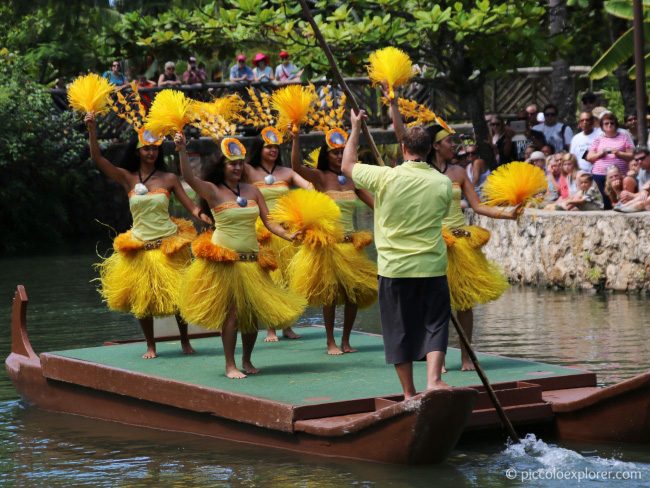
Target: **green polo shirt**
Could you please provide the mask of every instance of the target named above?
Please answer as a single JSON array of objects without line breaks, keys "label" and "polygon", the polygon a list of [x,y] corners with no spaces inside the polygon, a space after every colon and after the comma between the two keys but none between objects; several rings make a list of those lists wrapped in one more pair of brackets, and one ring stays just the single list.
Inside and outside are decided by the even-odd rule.
[{"label": "green polo shirt", "polygon": [[441,232],[443,219],[448,213],[452,197],[451,180],[432,168],[425,162],[407,161],[394,168],[369,165],[358,163],[353,168],[352,177],[356,186],[372,192],[375,198],[374,219],[375,242],[378,253],[378,275],[390,278],[413,278],[442,276],[446,274],[447,266],[447,251]]}]

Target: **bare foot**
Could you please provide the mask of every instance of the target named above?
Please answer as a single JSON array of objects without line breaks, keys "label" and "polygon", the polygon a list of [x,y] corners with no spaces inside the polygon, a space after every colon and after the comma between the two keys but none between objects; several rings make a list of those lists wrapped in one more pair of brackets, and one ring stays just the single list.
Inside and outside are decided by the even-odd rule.
[{"label": "bare foot", "polygon": [[289,328],[283,329],[283,337],[289,339],[295,340],[296,339],[300,339],[301,337],[300,335],[295,333],[291,328],[292,327],[287,327]]},{"label": "bare foot", "polygon": [[461,371],[475,371],[475,367],[473,363],[470,361],[466,362],[463,362],[461,366]]},{"label": "bare foot", "polygon": [[267,335],[264,340],[264,342],[278,342],[279,340],[277,336],[276,331],[273,329],[268,329],[267,331]]},{"label": "bare foot", "polygon": [[231,368],[226,368],[226,371],[225,376],[231,379],[242,379],[247,377],[247,375],[242,372],[235,367]]},{"label": "bare foot", "polygon": [[182,343],[181,345],[183,354],[188,354],[186,355],[195,354],[196,351],[194,350],[189,342],[185,343]]},{"label": "bare foot", "polygon": [[242,365],[242,369],[244,373],[252,375],[256,374],[260,372],[260,369],[254,367],[252,363],[248,362],[244,362]]},{"label": "bare foot", "polygon": [[447,389],[451,388],[447,383],[441,380],[437,380],[431,382],[427,384],[427,390],[443,389]]},{"label": "bare foot", "polygon": [[349,343],[345,344],[342,344],[341,346],[341,350],[345,353],[351,353],[358,352],[358,349],[351,347]]},{"label": "bare foot", "polygon": [[146,359],[150,359],[157,358],[157,356],[155,348],[151,347],[148,347],[146,353],[142,355],[142,358]]},{"label": "bare foot", "polygon": [[448,372],[446,368],[447,367],[443,365],[442,370],[442,372],[441,370],[442,374],[444,374]]},{"label": "bare foot", "polygon": [[334,343],[335,344],[328,344],[327,349],[327,354],[330,355],[342,355],[343,351]]}]

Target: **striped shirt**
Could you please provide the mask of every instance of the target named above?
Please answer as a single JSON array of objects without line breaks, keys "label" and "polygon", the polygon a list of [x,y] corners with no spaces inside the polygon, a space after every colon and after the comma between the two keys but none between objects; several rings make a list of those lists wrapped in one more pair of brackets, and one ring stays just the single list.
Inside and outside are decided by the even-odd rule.
[{"label": "striped shirt", "polygon": [[589,150],[593,152],[599,153],[606,150],[611,150],[612,154],[606,154],[595,162],[592,169],[592,174],[599,175],[606,175],[607,169],[610,165],[614,165],[618,167],[623,176],[627,173],[629,163],[612,153],[616,151],[623,152],[632,152],[633,148],[632,144],[626,134],[622,132],[617,132],[616,136],[612,137],[607,137],[604,133],[598,136],[592,143]]}]

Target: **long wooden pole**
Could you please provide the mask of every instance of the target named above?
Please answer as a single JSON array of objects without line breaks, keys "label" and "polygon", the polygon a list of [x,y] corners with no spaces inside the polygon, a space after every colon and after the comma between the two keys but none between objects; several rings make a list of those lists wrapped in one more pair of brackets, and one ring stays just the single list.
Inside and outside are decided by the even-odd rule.
[{"label": "long wooden pole", "polygon": [[[335,59],[330,49],[314,19],[308,6],[305,0],[299,0],[304,16],[311,26],[317,39],[327,58],[336,80],[346,95],[349,102],[355,112],[358,113],[360,108],[353,94],[347,85],[338,67]],[[385,166],[383,159],[368,128],[366,123],[362,119],[362,130],[365,137],[370,146],[378,165]]]},{"label": "long wooden pole", "polygon": [[505,429],[511,440],[515,443],[520,443],[520,439],[515,430],[512,424],[506,415],[504,410],[499,401],[487,377],[479,363],[478,359],[472,348],[468,339],[465,333],[454,314],[452,312],[451,319],[453,324],[461,340],[462,345],[466,350],[490,398]]},{"label": "long wooden pole", "polygon": [[646,119],[647,101],[645,68],[644,41],[643,6],[642,0],[634,0],[633,5],[633,27],[635,74],[636,78],[635,83],[636,95],[637,129],[638,143],[641,145],[647,145],[647,124]]}]

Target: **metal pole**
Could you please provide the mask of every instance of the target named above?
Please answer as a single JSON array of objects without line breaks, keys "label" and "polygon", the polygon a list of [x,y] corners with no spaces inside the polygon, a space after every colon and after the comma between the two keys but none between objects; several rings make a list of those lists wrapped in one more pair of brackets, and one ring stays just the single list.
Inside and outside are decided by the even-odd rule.
[{"label": "metal pole", "polygon": [[636,100],[637,124],[637,136],[640,145],[647,145],[647,123],[646,119],[647,103],[645,68],[644,45],[643,6],[642,0],[633,0],[633,9],[634,17],[633,21],[634,35],[634,54],[636,82]]},{"label": "metal pole", "polygon": [[[310,24],[318,41],[326,56],[332,69],[335,78],[345,93],[354,111],[358,113],[360,109],[358,104],[353,94],[347,85],[339,69],[332,53],[320,30],[317,25],[305,0],[298,0],[301,6],[305,17]],[[372,136],[369,131],[366,123],[362,120],[362,130],[379,166],[386,166],[380,154]]]}]

